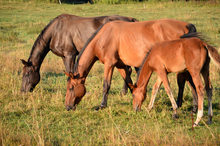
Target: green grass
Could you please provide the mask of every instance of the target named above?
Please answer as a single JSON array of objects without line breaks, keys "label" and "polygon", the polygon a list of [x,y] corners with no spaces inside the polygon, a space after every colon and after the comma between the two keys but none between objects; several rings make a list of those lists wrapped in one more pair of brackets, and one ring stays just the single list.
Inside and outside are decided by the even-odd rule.
[{"label": "green grass", "polygon": [[[188,86],[185,88],[184,97],[185,101],[182,108],[179,111],[181,117],[177,120],[173,120],[171,106],[170,102],[163,88],[161,88],[156,100],[154,108],[150,113],[146,110],[151,92],[152,86],[156,79],[155,75],[151,78],[147,94],[148,98],[143,105],[143,110],[136,114],[132,109],[132,97],[130,93],[125,96],[120,96],[120,91],[123,84],[122,79],[117,71],[114,72],[107,108],[98,112],[94,110],[94,107],[100,104],[102,96],[103,68],[102,64],[98,62],[94,66],[88,76],[86,82],[87,93],[75,112],[69,112],[65,110],[64,104],[66,88],[66,78],[63,72],[64,66],[60,58],[51,53],[46,56],[41,69],[41,81],[37,86],[33,93],[21,94],[20,91],[22,74],[22,65],[19,59],[25,59],[27,60],[32,46],[39,33],[50,20],[62,13],[68,13],[81,16],[87,16],[110,15],[115,14],[135,17],[141,21],[163,18],[172,18],[193,23],[197,26],[198,31],[202,32],[208,36],[213,44],[219,48],[220,44],[220,4],[205,2],[159,2],[161,3],[148,2],[132,4],[120,4],[116,5],[96,4],[92,5],[88,4],[78,5],[56,4],[28,2],[0,1],[0,106],[0,145],[64,145],[68,144],[77,145],[220,145],[220,108],[219,104],[220,100],[220,71],[211,62],[211,80],[214,88],[213,93],[213,106],[214,116],[212,125],[206,125],[207,115],[207,98],[205,97],[204,109],[205,111],[203,119],[199,127],[192,131],[191,123],[192,96]],[[178,89],[176,83],[176,78],[173,73],[169,78],[174,95],[176,96]],[[135,73],[131,76],[135,81]]]}]

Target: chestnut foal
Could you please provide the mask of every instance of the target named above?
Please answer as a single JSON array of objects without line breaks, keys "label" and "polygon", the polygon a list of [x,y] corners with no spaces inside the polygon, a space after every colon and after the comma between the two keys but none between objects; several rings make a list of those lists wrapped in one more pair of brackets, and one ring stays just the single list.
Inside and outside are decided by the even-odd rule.
[{"label": "chestnut foal", "polygon": [[197,118],[193,126],[193,127],[197,126],[203,115],[203,90],[204,86],[200,77],[200,72],[203,77],[205,82],[205,86],[207,93],[209,105],[208,115],[209,115],[208,123],[211,123],[212,119],[212,100],[211,95],[212,89],[209,78],[209,70],[210,56],[215,61],[218,67],[220,67],[220,56],[216,49],[197,38],[186,38],[177,40],[170,41],[166,41],[158,44],[154,46],[146,57],[143,63],[137,83],[133,87],[133,108],[140,111],[142,103],[145,99],[146,95],[146,88],[152,73],[155,71],[158,77],[156,83],[153,88],[151,100],[149,106],[150,110],[153,106],[154,101],[159,88],[162,82],[163,84],[172,104],[174,112],[174,117],[177,117],[177,106],[170,88],[167,76],[167,74],[173,72],[177,73],[186,71],[187,70],[190,74],[192,78],[195,85],[198,98],[198,109]]}]

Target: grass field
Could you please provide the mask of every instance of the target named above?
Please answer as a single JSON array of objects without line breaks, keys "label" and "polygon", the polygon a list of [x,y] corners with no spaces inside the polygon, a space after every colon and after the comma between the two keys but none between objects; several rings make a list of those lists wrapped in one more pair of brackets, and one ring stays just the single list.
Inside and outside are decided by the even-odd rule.
[{"label": "grass field", "polygon": [[[144,103],[141,112],[135,113],[132,108],[132,97],[130,93],[125,96],[120,96],[120,91],[124,82],[117,71],[114,72],[107,108],[100,111],[95,111],[94,107],[100,104],[102,96],[103,68],[102,64],[98,62],[94,66],[88,76],[86,82],[87,93],[77,108],[75,112],[65,110],[64,104],[66,88],[66,77],[63,72],[64,68],[62,60],[58,57],[51,53],[47,55],[42,65],[41,72],[41,81],[37,86],[33,93],[21,94],[20,92],[22,73],[22,66],[20,59],[28,59],[31,48],[38,35],[47,23],[56,16],[62,13],[68,13],[81,16],[87,16],[110,15],[115,14],[135,17],[140,20],[150,20],[162,18],[172,18],[193,23],[197,26],[198,31],[202,32],[209,37],[213,45],[220,47],[220,4],[205,2],[162,2],[156,3],[152,2],[146,3],[112,5],[98,4],[91,5],[87,4],[79,5],[56,4],[28,2],[0,1],[0,110],[0,145],[65,145],[69,144],[74,145],[176,145],[220,145],[220,71],[211,61],[211,79],[213,87],[213,110],[214,116],[212,125],[206,125],[207,118],[207,99],[205,96],[204,111],[204,116],[199,127],[192,131],[191,124],[192,94],[188,86],[185,87],[183,107],[179,111],[181,117],[177,120],[172,120],[172,114],[171,105],[163,87],[160,89],[159,94],[156,99],[154,109],[149,113],[146,108],[149,102],[152,86],[157,76],[153,75],[148,86],[147,99]],[[170,74],[169,78],[174,95],[177,96],[177,87],[175,74]],[[135,73],[131,76],[135,81]]]}]

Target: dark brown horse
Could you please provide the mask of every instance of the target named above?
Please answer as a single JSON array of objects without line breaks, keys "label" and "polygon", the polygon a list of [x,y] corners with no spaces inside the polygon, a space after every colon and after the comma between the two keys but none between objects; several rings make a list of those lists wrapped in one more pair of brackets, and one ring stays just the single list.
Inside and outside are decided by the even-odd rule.
[{"label": "dark brown horse", "polygon": [[116,16],[109,16],[91,17],[89,18],[66,14],[62,14],[57,17],[50,22],[42,31],[36,40],[32,48],[28,61],[21,60],[24,65],[23,69],[23,73],[22,86],[21,91],[27,92],[28,91],[32,91],[37,84],[39,83],[40,79],[40,68],[43,61],[48,52],[51,51],[58,56],[62,57],[65,67],[67,72],[73,72],[74,65],[75,63],[75,59],[79,52],[83,47],[86,42],[99,27],[107,22],[112,21],[118,20],[132,22],[138,21],[134,18],[121,16],[114,15]]},{"label": "dark brown horse", "polygon": [[140,67],[143,61],[145,56],[151,47],[156,43],[167,40],[172,40],[177,39],[193,30],[195,31],[195,27],[191,24],[184,22],[175,20],[166,19],[160,20],[140,22],[130,23],[119,21],[110,22],[104,25],[102,29],[99,30],[96,35],[93,36],[84,48],[80,53],[76,64],[75,69],[74,75],[70,73],[65,73],[72,79],[68,81],[67,88],[66,99],[65,103],[67,110],[74,109],[80,101],[85,93],[76,94],[76,92],[79,93],[79,91],[76,91],[75,86],[79,87],[82,92],[86,92],[84,85],[85,80],[90,70],[95,62],[99,59],[104,65],[104,74],[103,95],[103,99],[100,107],[102,108],[107,106],[107,97],[109,89],[110,89],[111,79],[114,67],[116,67],[126,82],[132,84],[128,71],[127,66]]},{"label": "dark brown horse", "polygon": [[153,88],[151,100],[149,106],[150,110],[153,106],[156,95],[161,84],[163,84],[172,104],[174,112],[175,117],[177,113],[177,106],[170,88],[169,83],[167,76],[168,73],[175,72],[175,73],[182,72],[187,70],[190,74],[192,78],[195,85],[198,98],[198,111],[197,118],[193,126],[197,126],[203,115],[203,98],[204,90],[203,92],[204,87],[202,81],[200,77],[200,72],[204,79],[206,92],[208,97],[209,107],[208,112],[209,118],[208,123],[211,123],[213,114],[212,111],[212,96],[210,93],[212,89],[209,77],[209,69],[210,57],[215,61],[218,67],[220,67],[220,56],[215,48],[211,46],[197,38],[187,38],[183,39],[176,40],[163,42],[156,45],[152,48],[146,58],[140,71],[139,77],[137,83],[133,88],[133,109],[137,110],[141,109],[142,102],[145,100],[146,94],[146,89],[150,78],[152,73],[156,72],[158,78],[157,79],[156,83]]}]

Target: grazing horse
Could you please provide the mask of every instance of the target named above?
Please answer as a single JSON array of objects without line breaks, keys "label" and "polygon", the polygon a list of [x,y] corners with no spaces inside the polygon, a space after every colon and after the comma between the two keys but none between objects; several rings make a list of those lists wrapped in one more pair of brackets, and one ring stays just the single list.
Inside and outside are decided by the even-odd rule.
[{"label": "grazing horse", "polygon": [[[183,35],[195,30],[194,25],[185,22],[169,19],[161,19],[163,20],[148,21],[131,23],[119,21],[110,22],[106,24],[95,33],[89,40],[80,53],[76,63],[74,73],[66,73],[66,75],[70,77],[70,79],[67,84],[67,90],[66,94],[65,105],[67,110],[75,109],[77,104],[79,103],[85,93],[79,93],[82,92],[86,92],[84,85],[87,76],[94,63],[99,59],[104,65],[104,74],[103,95],[103,99],[100,106],[96,109],[107,107],[107,100],[108,92],[110,88],[111,80],[114,67],[116,67],[126,82],[132,84],[132,81],[129,74],[127,66],[140,67],[143,61],[145,56],[151,47],[155,44],[166,40],[170,40],[179,39]],[[75,87],[80,88],[80,91],[76,91]]]},{"label": "grazing horse", "polygon": [[194,38],[187,38],[170,41],[166,41],[161,43],[159,43],[152,48],[143,63],[143,65],[140,71],[139,77],[137,83],[132,87],[133,91],[133,108],[140,111],[142,103],[145,99],[146,95],[146,89],[150,78],[152,73],[156,71],[157,77],[157,81],[153,88],[151,100],[149,106],[150,110],[153,106],[156,95],[161,84],[163,84],[172,104],[174,112],[174,117],[178,116],[177,115],[177,106],[170,88],[167,76],[167,74],[173,72],[177,73],[179,72],[183,72],[187,70],[191,76],[194,84],[195,84],[196,90],[198,97],[198,109],[197,118],[193,126],[197,126],[203,115],[203,91],[204,87],[202,81],[200,77],[200,72],[204,78],[205,84],[205,88],[207,93],[208,99],[208,112],[209,118],[208,123],[211,124],[213,112],[212,114],[212,94],[210,94],[212,88],[209,77],[209,69],[210,57],[215,61],[218,67],[220,67],[220,56],[215,48],[202,41],[198,38],[192,37]]},{"label": "grazing horse", "polygon": [[89,18],[66,14],[62,14],[53,19],[42,31],[36,40],[32,48],[28,61],[21,60],[24,66],[23,69],[23,74],[21,91],[25,92],[33,90],[35,86],[39,83],[40,79],[40,68],[43,61],[48,52],[51,51],[56,55],[62,58],[67,72],[73,72],[75,61],[75,59],[79,52],[83,47],[86,42],[93,33],[102,25],[110,21],[120,20],[123,21],[133,22],[138,21],[134,18],[115,15],[116,16],[109,16],[91,17]]}]

